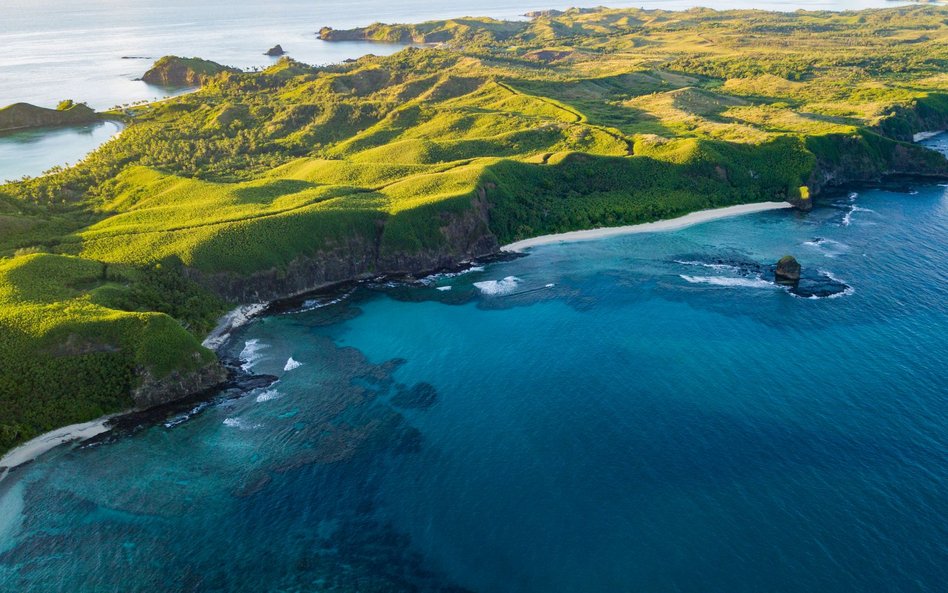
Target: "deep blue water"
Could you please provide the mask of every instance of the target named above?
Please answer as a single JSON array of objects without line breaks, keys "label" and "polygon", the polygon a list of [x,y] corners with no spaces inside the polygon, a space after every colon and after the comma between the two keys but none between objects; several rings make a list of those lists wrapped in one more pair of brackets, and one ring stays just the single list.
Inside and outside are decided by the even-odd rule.
[{"label": "deep blue water", "polygon": [[[279,375],[280,382],[98,447],[53,452],[0,484],[0,592],[27,591],[441,591],[553,593],[654,592],[942,592],[948,582],[948,218],[947,188],[929,184],[906,191],[869,190],[825,201],[809,214],[777,211],[712,222],[683,231],[535,248],[528,256],[457,276],[429,279],[429,286],[362,286],[338,304],[260,319],[236,335],[229,350],[255,372]],[[802,299],[768,282],[769,265],[787,252],[797,256],[811,282],[838,279],[836,298]]]}]

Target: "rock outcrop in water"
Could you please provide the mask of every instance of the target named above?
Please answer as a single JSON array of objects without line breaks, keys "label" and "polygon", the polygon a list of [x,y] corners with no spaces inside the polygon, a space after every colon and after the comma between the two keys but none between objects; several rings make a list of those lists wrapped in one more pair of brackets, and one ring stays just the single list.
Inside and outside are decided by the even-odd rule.
[{"label": "rock outcrop in water", "polygon": [[100,119],[93,109],[82,103],[63,102],[63,109],[49,109],[36,106],[26,103],[17,103],[0,109],[0,132],[46,127],[74,125],[79,125],[96,122]]},{"label": "rock outcrop in water", "polygon": [[272,57],[279,57],[285,55],[286,52],[279,43],[273,47],[263,54]]},{"label": "rock outcrop in water", "polygon": [[201,86],[208,80],[224,72],[237,73],[237,69],[224,66],[215,62],[198,58],[185,58],[174,56],[166,56],[161,58],[143,75],[142,80],[149,84],[174,87]]},{"label": "rock outcrop in water", "polygon": [[792,255],[786,255],[777,262],[775,272],[775,276],[777,283],[784,284],[794,284],[798,283],[801,277],[802,266],[799,263]]}]

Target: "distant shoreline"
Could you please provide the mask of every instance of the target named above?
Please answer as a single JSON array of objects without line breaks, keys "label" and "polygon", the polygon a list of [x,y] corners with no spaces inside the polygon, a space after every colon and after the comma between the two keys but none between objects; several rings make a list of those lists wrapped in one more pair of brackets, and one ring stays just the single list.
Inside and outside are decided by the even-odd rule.
[{"label": "distant shoreline", "polygon": [[773,210],[794,208],[789,202],[767,202],[748,204],[698,211],[677,218],[633,225],[592,229],[540,236],[512,243],[501,247],[501,251],[514,252],[521,252],[532,247],[569,242],[587,241],[629,234],[647,233],[677,230],[710,221],[742,215]]}]

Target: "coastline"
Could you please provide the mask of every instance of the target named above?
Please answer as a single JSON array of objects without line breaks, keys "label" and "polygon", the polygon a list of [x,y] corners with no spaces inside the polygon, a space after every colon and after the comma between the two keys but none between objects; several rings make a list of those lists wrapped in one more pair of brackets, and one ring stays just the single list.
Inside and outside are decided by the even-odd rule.
[{"label": "coastline", "polygon": [[252,303],[254,304],[241,305],[226,314],[219,320],[217,325],[202,343],[202,346],[211,350],[218,354],[220,349],[227,341],[233,331],[248,323],[270,306],[270,303]]},{"label": "coastline", "polygon": [[110,421],[121,414],[111,414],[86,423],[75,424],[60,428],[41,435],[16,447],[0,458],[0,483],[4,480],[11,470],[34,460],[45,453],[64,444],[77,441],[81,442],[102,434],[111,430]]},{"label": "coastline", "polygon": [[720,219],[772,210],[794,208],[789,202],[772,202],[745,204],[693,212],[677,218],[639,224],[616,227],[608,227],[540,236],[515,242],[501,247],[501,251],[512,252],[521,252],[532,247],[562,243],[594,240],[629,234],[658,232],[678,230],[691,226]]}]

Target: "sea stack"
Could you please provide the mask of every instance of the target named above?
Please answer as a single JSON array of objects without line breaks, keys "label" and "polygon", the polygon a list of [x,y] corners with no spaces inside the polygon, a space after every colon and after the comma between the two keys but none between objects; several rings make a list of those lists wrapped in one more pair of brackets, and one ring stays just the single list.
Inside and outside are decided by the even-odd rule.
[{"label": "sea stack", "polygon": [[279,43],[265,52],[265,55],[272,57],[279,57],[285,55],[285,51]]},{"label": "sea stack", "polygon": [[777,283],[784,284],[795,284],[799,282],[802,268],[798,261],[791,254],[783,257],[777,262],[775,270],[775,278]]}]

